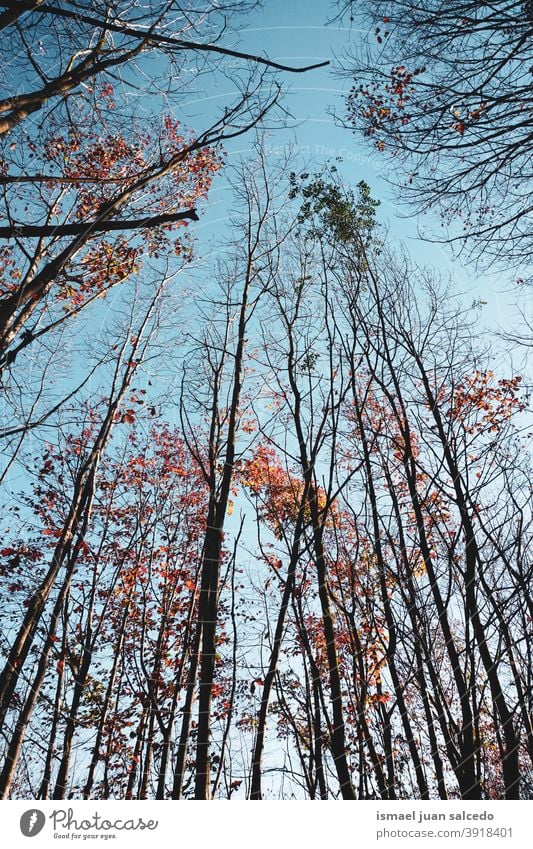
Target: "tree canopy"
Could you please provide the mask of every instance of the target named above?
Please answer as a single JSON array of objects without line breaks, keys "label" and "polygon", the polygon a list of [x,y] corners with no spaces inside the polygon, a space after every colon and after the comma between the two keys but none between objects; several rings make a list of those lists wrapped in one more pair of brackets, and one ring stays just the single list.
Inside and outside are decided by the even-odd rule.
[{"label": "tree canopy", "polygon": [[531,252],[531,202],[532,82],[531,47],[533,24],[531,3],[520,0],[499,0],[493,3],[464,0],[449,3],[438,0],[393,0],[382,7],[372,3],[345,3],[341,11],[366,29],[365,39],[344,63],[344,72],[354,76],[354,85],[347,99],[346,124],[361,132],[379,152],[392,159],[403,199],[415,204],[417,209],[438,211],[450,239],[486,263],[496,259],[519,270],[527,266]]},{"label": "tree canopy", "polygon": [[[269,145],[272,137],[300,139],[302,120],[292,121],[281,81],[286,73],[315,72],[325,61],[289,63],[283,50],[246,52],[245,13],[268,14],[256,2],[25,1],[0,4],[0,26],[5,46],[0,107],[0,589],[0,796],[4,799],[199,799],[486,800],[532,798],[533,753],[531,632],[532,520],[528,377],[480,320],[481,300],[470,304],[449,274],[415,261],[383,217],[373,178],[332,151]],[[430,208],[439,203],[446,221],[465,220],[461,237],[476,252],[518,263],[526,251],[527,115],[525,52],[532,4],[422,3],[392,0],[385,11],[357,3],[353,12],[370,21],[371,45],[361,39],[357,86],[348,96],[349,125],[359,124],[381,155],[412,162],[407,187]]]}]

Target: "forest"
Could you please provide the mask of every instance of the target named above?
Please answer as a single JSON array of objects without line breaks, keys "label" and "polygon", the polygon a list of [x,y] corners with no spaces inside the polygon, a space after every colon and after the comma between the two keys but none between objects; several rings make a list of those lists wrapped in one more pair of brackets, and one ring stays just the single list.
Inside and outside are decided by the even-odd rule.
[{"label": "forest", "polygon": [[[346,0],[300,4],[287,22],[279,0],[22,0],[0,3],[0,434],[1,460],[0,799],[492,800],[533,798],[533,648],[530,378],[526,370],[531,349],[531,184],[533,3],[529,0]],[[488,302],[493,291],[504,292],[497,321]],[[335,155],[321,156],[320,120]],[[293,19],[318,31],[299,40]],[[342,35],[343,52],[329,49],[330,34]]]}]

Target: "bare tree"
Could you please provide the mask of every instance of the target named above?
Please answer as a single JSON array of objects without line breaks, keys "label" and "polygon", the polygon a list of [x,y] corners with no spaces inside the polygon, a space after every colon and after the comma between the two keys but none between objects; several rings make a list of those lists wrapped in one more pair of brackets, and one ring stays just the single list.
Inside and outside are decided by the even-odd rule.
[{"label": "bare tree", "polygon": [[490,3],[461,0],[452,3],[393,0],[382,7],[369,3],[340,2],[342,14],[361,25],[365,36],[344,63],[343,73],[353,75],[354,85],[347,102],[346,124],[362,132],[384,156],[390,155],[404,199],[414,202],[417,210],[437,210],[450,231],[447,238],[486,262],[496,259],[525,273],[531,247],[531,221],[529,152],[532,138],[531,112],[530,47],[533,25],[530,2],[513,0]]}]

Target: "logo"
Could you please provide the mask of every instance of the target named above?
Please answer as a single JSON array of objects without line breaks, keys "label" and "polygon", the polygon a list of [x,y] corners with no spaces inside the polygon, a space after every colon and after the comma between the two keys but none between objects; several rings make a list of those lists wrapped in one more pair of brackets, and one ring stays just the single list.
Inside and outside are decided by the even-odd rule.
[{"label": "logo", "polygon": [[40,833],[44,826],[46,821],[45,813],[37,809],[32,809],[23,813],[20,819],[20,829],[23,835],[27,837],[33,837]]}]

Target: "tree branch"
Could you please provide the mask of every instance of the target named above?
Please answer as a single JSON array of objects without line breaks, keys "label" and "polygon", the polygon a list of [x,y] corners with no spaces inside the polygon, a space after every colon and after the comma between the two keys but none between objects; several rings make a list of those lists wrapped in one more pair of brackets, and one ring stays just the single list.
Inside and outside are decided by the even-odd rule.
[{"label": "tree branch", "polygon": [[179,212],[146,217],[137,219],[83,222],[73,224],[53,225],[18,225],[7,227],[0,227],[0,238],[7,239],[18,237],[32,237],[39,238],[47,236],[54,236],[58,237],[83,235],[92,232],[96,233],[112,231],[151,228],[187,219],[194,221],[200,220],[194,208]]},{"label": "tree branch", "polygon": [[[21,0],[19,5],[43,14],[49,13],[107,29],[107,30],[158,44],[164,44],[181,49],[203,52],[212,52],[222,55],[240,58],[278,70],[294,73],[301,73],[329,65],[329,60],[303,67],[295,67],[284,65],[254,54],[233,50],[212,44],[207,44],[179,39],[159,33],[149,33],[124,24],[115,24],[101,21],[91,16],[55,7],[44,3],[36,9],[32,0]],[[0,3],[0,6],[9,7],[13,4]]]}]

